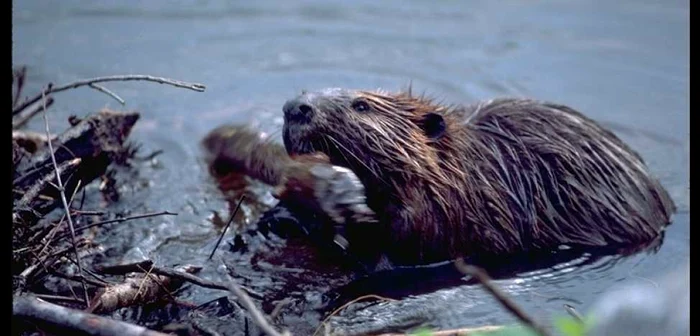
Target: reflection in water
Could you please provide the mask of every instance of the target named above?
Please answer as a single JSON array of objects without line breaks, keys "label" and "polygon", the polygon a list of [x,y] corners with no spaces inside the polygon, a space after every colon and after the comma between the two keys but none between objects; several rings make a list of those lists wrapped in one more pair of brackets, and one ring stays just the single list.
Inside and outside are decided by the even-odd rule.
[{"label": "reflection in water", "polygon": [[[542,320],[563,312],[562,301],[583,312],[601,291],[641,277],[651,278],[687,261],[689,254],[688,134],[689,88],[689,1],[617,1],[587,0],[531,2],[527,1],[381,1],[264,1],[244,3],[215,0],[206,2],[138,1],[109,2],[24,0],[13,3],[13,62],[30,66],[27,92],[38,92],[46,82],[65,83],[79,78],[128,73],[152,74],[207,84],[207,92],[195,93],[136,83],[117,83],[107,86],[127,101],[125,108],[88,89],[68,91],[57,96],[52,113],[67,115],[89,113],[104,106],[140,110],[144,129],[135,129],[133,139],[142,143],[144,152],[162,149],[158,167],[137,166],[140,178],[151,182],[137,188],[114,207],[136,211],[178,210],[180,216],[123,223],[98,238],[100,242],[132,257],[148,256],[165,265],[187,261],[206,265],[201,276],[221,281],[223,269],[206,259],[220,233],[207,219],[212,210],[225,214],[230,207],[200,162],[198,142],[211,128],[226,122],[252,122],[278,139],[282,103],[305,89],[335,87],[400,89],[409,84],[446,102],[465,103],[501,96],[528,96],[565,103],[608,125],[642,155],[667,188],[680,208],[658,253],[636,255],[618,260],[611,258],[577,260],[536,270],[520,270],[497,281],[526,309]],[[253,258],[240,252],[222,251],[220,255],[246,284],[265,294],[263,306],[272,309],[275,301],[291,296],[293,302],[280,319],[295,334],[312,334],[322,317],[313,307],[325,300],[314,295],[348,283],[350,278],[331,260],[298,243],[259,239],[250,233],[251,250],[264,252]],[[385,281],[388,285],[421,280],[431,289],[397,302],[375,303],[364,311],[345,312],[333,320],[338,326],[352,326],[350,322],[387,323],[393,319],[409,325],[423,322],[438,329],[514,322],[479,286],[464,285],[460,278],[407,275]],[[243,234],[269,204],[269,189],[253,183],[245,191],[255,196],[241,206]],[[183,296],[199,304],[218,299],[222,293],[191,286]],[[299,274],[256,267],[258,261],[306,270]],[[244,318],[219,306],[229,325],[244,325]],[[32,121],[30,128],[42,131],[40,120]],[[122,253],[112,253],[105,259],[122,257]],[[398,316],[405,311],[415,316]]]}]

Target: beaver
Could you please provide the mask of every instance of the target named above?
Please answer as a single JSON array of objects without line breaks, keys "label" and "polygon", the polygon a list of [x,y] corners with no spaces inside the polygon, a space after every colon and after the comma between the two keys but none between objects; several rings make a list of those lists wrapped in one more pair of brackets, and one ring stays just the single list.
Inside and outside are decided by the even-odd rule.
[{"label": "beaver", "polygon": [[[610,131],[571,107],[546,101],[522,98],[499,98],[468,105],[444,105],[426,96],[403,92],[372,91],[331,88],[302,94],[284,103],[283,145],[291,159],[322,152],[328,165],[348,168],[362,184],[367,207],[372,210],[372,220],[346,220],[342,226],[343,247],[361,260],[377,269],[434,264],[462,257],[500,258],[533,252],[578,247],[623,250],[650,243],[662,237],[676,207],[661,183],[651,175],[642,157]],[[282,177],[268,182],[286,184]]]}]

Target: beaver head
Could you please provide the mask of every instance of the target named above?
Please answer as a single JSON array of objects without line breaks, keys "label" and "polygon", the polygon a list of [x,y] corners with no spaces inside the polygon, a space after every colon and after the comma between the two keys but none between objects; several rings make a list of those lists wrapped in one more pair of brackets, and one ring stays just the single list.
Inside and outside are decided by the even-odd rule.
[{"label": "beaver head", "polygon": [[428,99],[405,93],[388,94],[380,91],[375,92],[334,88],[313,92],[305,92],[299,96],[286,102],[283,107],[284,115],[283,141],[290,155],[303,154],[320,151],[328,155],[332,163],[352,169],[369,189],[373,186],[385,191],[383,196],[396,197],[389,191],[407,187],[406,182],[413,182],[417,178],[426,181],[439,181],[448,182],[440,162],[450,138],[451,127],[448,108],[433,103]]},{"label": "beaver head", "polygon": [[[367,205],[378,213],[381,225],[372,225],[371,234],[357,232],[367,247],[371,245],[367,240],[368,235],[378,237],[375,246],[387,247],[391,240],[386,237],[402,237],[395,242],[401,245],[424,247],[425,242],[437,243],[440,239],[432,239],[451,231],[437,225],[423,225],[419,231],[399,223],[413,222],[417,218],[430,218],[433,223],[445,222],[461,215],[461,208],[453,206],[466,198],[463,179],[464,173],[459,162],[464,158],[456,149],[465,138],[456,113],[458,109],[436,104],[426,97],[414,96],[410,92],[388,93],[333,88],[314,92],[304,92],[299,96],[286,102],[283,107],[284,117],[283,138],[285,147],[290,155],[322,152],[328,156],[332,164],[347,167],[355,173],[365,186]],[[421,250],[438,250],[433,247]],[[398,253],[404,257],[408,253]]]}]

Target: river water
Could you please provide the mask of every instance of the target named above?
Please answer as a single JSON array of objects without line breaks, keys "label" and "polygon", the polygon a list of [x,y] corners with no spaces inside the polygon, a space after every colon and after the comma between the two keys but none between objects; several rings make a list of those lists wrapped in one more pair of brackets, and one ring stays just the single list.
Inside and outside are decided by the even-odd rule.
[{"label": "river water", "polygon": [[[13,64],[27,64],[29,77],[28,94],[38,92],[46,82],[61,84],[82,78],[121,74],[150,74],[206,84],[207,90],[201,93],[145,82],[109,83],[105,85],[126,100],[126,107],[93,89],[82,88],[57,94],[50,122],[54,130],[66,128],[69,114],[84,115],[104,107],[139,111],[143,114],[131,137],[146,151],[163,150],[163,154],[124,178],[121,202],[110,207],[138,212],[170,210],[180,215],[133,221],[113,226],[104,242],[108,249],[106,256],[112,263],[149,257],[164,265],[189,262],[205,265],[202,276],[222,280],[221,264],[205,261],[222,229],[211,224],[212,212],[229,212],[229,206],[202,164],[199,142],[208,131],[224,122],[251,123],[280,139],[282,103],[305,89],[335,87],[401,89],[412,83],[413,88],[454,104],[501,96],[527,96],[567,104],[603,123],[640,153],[671,194],[679,209],[657,254],[641,254],[612,263],[603,261],[580,267],[568,264],[496,282],[539,320],[564,313],[563,303],[584,311],[603,293],[630,282],[648,282],[689,262],[689,1],[672,0],[466,1],[222,1],[55,1],[21,0],[13,4]],[[457,286],[370,307],[337,319],[338,326],[382,324],[393,319],[412,319],[400,314],[419,310],[428,325],[440,329],[515,322],[513,318],[477,286]],[[243,282],[278,298],[294,292],[309,300],[329,284],[319,280],[318,286],[264,287],[280,281],[263,268],[246,269],[244,261],[240,270],[250,278]],[[299,303],[283,312],[281,323],[300,336],[317,328],[319,316]],[[224,295],[220,292],[192,287],[183,293],[184,299],[199,304]],[[255,204],[244,204],[241,221],[255,221]],[[234,335],[244,329],[234,320],[224,329]],[[312,272],[296,261],[294,272]],[[258,191],[262,203],[271,202],[265,191]],[[41,130],[40,117],[28,127]]]}]

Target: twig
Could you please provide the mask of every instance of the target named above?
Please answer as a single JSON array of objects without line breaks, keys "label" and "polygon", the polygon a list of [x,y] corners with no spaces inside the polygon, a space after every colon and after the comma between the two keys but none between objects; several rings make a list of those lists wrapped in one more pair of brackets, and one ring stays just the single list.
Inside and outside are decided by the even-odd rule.
[{"label": "twig", "polygon": [[26,66],[22,66],[18,69],[13,71],[13,84],[16,77],[17,81],[17,89],[15,92],[12,103],[13,107],[17,104],[21,95],[25,80],[26,76]]},{"label": "twig", "polygon": [[110,96],[116,100],[122,105],[125,105],[125,101],[115,93],[104,87],[100,85],[92,83],[91,82],[88,86],[96,90],[104,93]]},{"label": "twig", "polygon": [[281,312],[283,308],[292,302],[290,298],[285,298],[279,301],[278,301],[273,309],[270,314],[270,319],[274,320]]},{"label": "twig", "polygon": [[145,275],[143,279],[140,283],[139,287],[132,299],[132,301],[135,301],[143,288],[144,284],[146,283],[146,279],[150,278],[152,279],[150,280],[155,280],[155,278],[151,278],[150,275],[151,271],[154,266],[152,264],[151,267],[148,271],[146,271],[143,269],[140,270],[145,273]]},{"label": "twig", "polygon": [[[38,256],[41,256],[45,251],[49,245],[58,230],[63,222],[64,218],[67,214],[64,214],[59,221],[49,233],[46,237],[46,241],[44,245],[38,254]],[[74,197],[81,185],[83,180],[79,180],[69,201],[69,207],[72,205]]]},{"label": "twig", "polygon": [[104,211],[88,210],[73,210],[73,214],[77,216],[81,216],[85,215],[89,216],[92,215],[96,215],[98,216],[103,215],[106,213]]},{"label": "twig", "polygon": [[[77,281],[81,281],[82,277],[77,275],[68,275],[61,272],[55,271],[51,271],[50,273],[55,276],[68,280]],[[90,279],[91,278],[85,278],[85,281],[90,284],[98,288],[108,287],[111,284],[106,282],[102,283],[98,281]]]},{"label": "twig", "polygon": [[373,298],[381,300],[392,301],[396,300],[392,299],[372,294],[367,295],[361,296],[350,301],[344,304],[336,309],[323,320],[312,335],[315,336],[320,330],[326,324],[329,319],[340,311],[344,309],[350,305],[361,300],[369,298]]},{"label": "twig", "polygon": [[177,87],[184,88],[199,92],[203,92],[205,90],[206,86],[202,84],[185,82],[166,78],[147,75],[118,75],[116,76],[107,76],[80,80],[64,85],[49,89],[41,94],[29,99],[17,107],[13,109],[13,115],[17,114],[28,106],[36,102],[45,94],[55,93],[79,87],[102,82],[115,81],[134,81],[138,80],[155,82],[162,84],[168,84]]},{"label": "twig", "polygon": [[210,328],[203,325],[202,324],[192,320],[191,324],[194,329],[204,336],[220,336],[220,334]]},{"label": "twig", "polygon": [[[37,114],[44,110],[44,103],[38,105],[33,109],[26,113],[18,117],[18,120],[12,124],[12,129],[17,129],[21,127],[25,124]],[[54,98],[49,96],[45,104],[46,108],[50,107],[54,102]]]},{"label": "twig", "polygon": [[82,300],[73,298],[73,297],[55,295],[41,294],[33,294],[37,297],[44,300],[63,301],[77,303],[83,304]]},{"label": "twig", "polygon": [[484,270],[474,266],[466,264],[463,259],[457,259],[455,263],[458,270],[465,274],[473,277],[483,285],[487,291],[503,305],[506,309],[517,317],[520,321],[524,323],[536,332],[542,336],[550,336],[550,333],[542,326],[532,318],[529,316],[497,287],[492,283],[489,277]]},{"label": "twig", "polygon": [[[87,311],[93,313],[108,313],[116,310],[120,308],[155,302],[168,296],[174,303],[175,301],[172,292],[182,286],[185,282],[166,276],[156,275],[146,269],[142,269],[140,273],[146,273],[138,276],[126,276],[123,282],[105,287],[97,292],[93,300],[89,305]],[[193,272],[198,269],[189,265],[177,267],[184,272]]]},{"label": "twig", "polygon": [[565,309],[576,321],[580,323],[584,323],[584,319],[583,318],[577,311],[574,307],[568,304],[565,304],[563,305]]},{"label": "twig", "polygon": [[84,312],[67,308],[38,299],[34,297],[24,296],[14,297],[13,304],[13,315],[19,317],[42,321],[91,335],[108,336],[167,336],[167,334],[147,329],[143,327],[89,313]]},{"label": "twig", "polygon": [[147,155],[143,157],[134,157],[135,160],[142,161],[148,161],[154,158],[163,153],[164,153],[164,150],[160,149],[158,149]]},{"label": "twig", "polygon": [[[170,298],[172,302],[177,302],[177,299],[173,295],[168,287],[161,280],[158,276],[152,274],[153,266],[147,271],[143,269],[140,270],[145,273],[144,281],[146,277],[147,277],[158,285],[163,292]],[[182,267],[183,270],[188,270],[194,272],[199,271],[199,268],[189,265]],[[171,276],[170,280],[172,283],[173,278]],[[175,289],[176,292],[179,289]]]},{"label": "twig", "polygon": [[[85,230],[90,228],[107,224],[124,222],[125,221],[144,218],[159,216],[164,215],[172,215],[176,216],[179,214],[166,211],[161,211],[161,212],[136,215],[120,218],[102,221],[79,227],[74,230],[77,232],[81,232]],[[55,239],[62,239],[67,236],[64,234]]]},{"label": "twig", "polygon": [[[153,267],[151,272],[155,274],[167,276],[176,279],[182,280],[207,288],[223,290],[229,290],[229,286],[201,278],[189,273],[182,272],[175,270],[171,270],[158,267]],[[146,260],[141,262],[123,265],[108,266],[98,268],[97,271],[106,274],[124,274],[132,272],[142,272],[142,269],[147,269],[152,267],[153,263],[151,260]],[[246,287],[242,287],[249,295],[258,299],[262,299],[263,295],[252,290]]]},{"label": "twig", "polygon": [[245,198],[245,194],[243,194],[240,198],[237,205],[230,218],[227,224],[221,234],[216,244],[209,257],[208,256],[208,260],[211,260],[215,252],[216,251],[229,227],[238,211],[240,207],[240,206]]},{"label": "twig", "polygon": [[[454,336],[485,335],[489,335],[493,332],[495,332],[504,328],[503,326],[482,326],[483,327],[453,329],[451,330],[431,331],[430,334],[432,336]],[[410,334],[401,334],[389,333],[378,335],[381,336],[407,336]]]},{"label": "twig", "polygon": [[269,336],[282,336],[289,333],[283,334],[274,329],[265,318],[264,316],[257,308],[250,298],[241,288],[231,276],[227,274],[227,276],[229,283],[229,291],[237,297],[242,305],[246,308],[250,314],[253,320],[259,328]]},{"label": "twig", "polygon": [[[46,134],[49,141],[47,141],[52,160],[54,167],[60,195],[66,215],[71,233],[72,245],[73,245],[76,258],[76,262],[80,276],[83,276],[82,266],[77,247],[74,226],[70,213],[70,209],[66,198],[63,184],[54,153],[52,145],[51,136],[45,103],[46,101],[45,97],[47,89],[42,92],[42,99],[44,103],[43,112]],[[81,282],[83,288],[85,303],[90,302],[86,284],[83,278]],[[51,84],[50,83],[47,90],[51,90]]]}]

